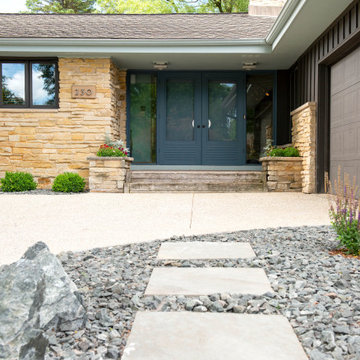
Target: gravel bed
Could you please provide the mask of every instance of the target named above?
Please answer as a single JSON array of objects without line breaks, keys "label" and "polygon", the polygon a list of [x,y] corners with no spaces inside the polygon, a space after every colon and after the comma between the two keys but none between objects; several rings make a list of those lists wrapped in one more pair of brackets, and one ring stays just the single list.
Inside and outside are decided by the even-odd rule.
[{"label": "gravel bed", "polygon": [[[235,241],[250,242],[258,257],[249,260],[169,261],[157,261],[156,257],[161,241],[86,251],[77,253],[63,253],[59,257],[64,267],[83,295],[89,318],[86,329],[76,332],[61,332],[50,334],[50,349],[45,359],[120,359],[137,310],[176,311],[255,313],[268,314],[283,314],[288,318],[310,359],[314,360],[341,359],[360,359],[360,259],[329,255],[329,251],[337,246],[335,234],[329,227],[318,227],[281,228],[245,231],[234,233],[186,237],[175,237],[166,241]],[[145,289],[154,266],[207,267],[211,266],[228,267],[260,267],[265,269],[275,293],[258,296],[232,294],[212,294],[208,296],[193,297],[177,296],[143,296]]]},{"label": "gravel bed", "polygon": [[45,189],[36,189],[36,190],[17,192],[4,192],[0,190],[0,195],[78,195],[89,191],[85,191],[81,193],[74,193],[56,192],[51,190]]}]

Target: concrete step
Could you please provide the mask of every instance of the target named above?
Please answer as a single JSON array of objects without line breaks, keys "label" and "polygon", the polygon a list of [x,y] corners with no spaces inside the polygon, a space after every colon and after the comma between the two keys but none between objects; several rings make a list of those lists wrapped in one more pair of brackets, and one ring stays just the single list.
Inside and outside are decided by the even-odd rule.
[{"label": "concrete step", "polygon": [[206,192],[223,192],[264,191],[263,173],[259,171],[131,171],[129,187],[131,192],[189,192],[193,191]]}]

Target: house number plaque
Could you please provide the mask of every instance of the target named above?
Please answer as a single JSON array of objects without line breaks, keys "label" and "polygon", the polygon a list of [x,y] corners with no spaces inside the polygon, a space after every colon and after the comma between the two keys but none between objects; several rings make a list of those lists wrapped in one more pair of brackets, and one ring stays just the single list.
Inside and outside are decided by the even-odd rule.
[{"label": "house number plaque", "polygon": [[96,86],[83,86],[76,85],[72,86],[72,98],[80,98],[84,99],[85,98],[92,99],[96,98]]}]

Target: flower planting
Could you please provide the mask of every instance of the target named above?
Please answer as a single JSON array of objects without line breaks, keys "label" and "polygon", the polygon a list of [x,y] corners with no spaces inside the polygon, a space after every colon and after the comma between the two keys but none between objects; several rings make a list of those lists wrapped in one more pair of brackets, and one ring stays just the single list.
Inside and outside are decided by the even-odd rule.
[{"label": "flower planting", "polygon": [[299,157],[300,155],[298,149],[297,149],[293,147],[288,147],[284,148],[273,148],[269,151],[268,156],[275,157]]},{"label": "flower planting", "polygon": [[129,155],[129,151],[125,146],[124,142],[121,140],[112,141],[109,136],[105,136],[105,144],[101,145],[97,153],[97,156],[102,157],[128,157]]},{"label": "flower planting", "polygon": [[347,175],[344,176],[344,182],[339,169],[337,180],[332,184],[328,182],[329,186],[330,200],[330,209],[329,213],[332,225],[337,234],[339,242],[340,242],[339,247],[344,248],[345,253],[358,256],[360,255],[360,214],[359,191],[354,178],[352,185]]}]

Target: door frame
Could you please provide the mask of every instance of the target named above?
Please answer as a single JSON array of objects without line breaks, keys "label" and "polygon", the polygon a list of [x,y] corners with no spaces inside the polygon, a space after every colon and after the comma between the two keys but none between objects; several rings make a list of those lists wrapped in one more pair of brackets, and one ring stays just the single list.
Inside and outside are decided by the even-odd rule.
[{"label": "door frame", "polygon": [[[162,70],[162,71],[150,69],[130,69],[127,71],[126,88],[126,139],[127,146],[129,146],[130,132],[130,101],[131,103],[130,94],[130,78],[132,74],[154,74],[158,75],[163,72],[164,73],[195,73],[203,75],[206,74],[217,76],[231,76],[235,78],[241,74],[244,78],[244,87],[246,88],[246,77],[248,75],[255,74],[253,75],[269,74],[273,75],[273,124],[273,142],[275,146],[277,143],[277,99],[278,95],[277,86],[277,70],[254,70],[250,71],[236,70],[230,70],[226,71],[220,70],[198,71],[194,70],[185,70],[187,71],[179,70]],[[243,154],[245,161],[244,165],[246,165],[246,121],[244,121],[245,147]],[[148,164],[146,165],[158,165],[158,153],[159,149],[158,142],[158,125],[157,127],[156,133],[157,135],[157,159],[156,163]],[[246,110],[246,90],[244,88],[244,92],[245,112]],[[157,91],[159,91],[159,76],[157,76]]]}]

